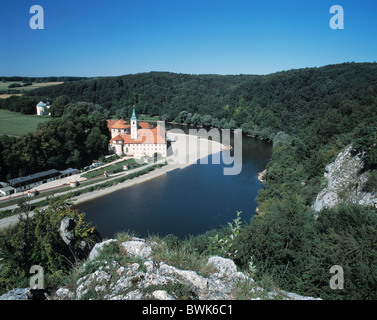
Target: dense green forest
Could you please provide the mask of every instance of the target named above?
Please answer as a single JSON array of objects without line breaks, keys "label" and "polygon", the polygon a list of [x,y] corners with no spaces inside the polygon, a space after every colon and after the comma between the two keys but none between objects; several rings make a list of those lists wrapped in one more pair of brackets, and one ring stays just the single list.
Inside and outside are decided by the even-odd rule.
[{"label": "dense green forest", "polygon": [[111,115],[115,115],[117,111],[129,116],[130,107],[136,103],[138,113],[153,115],[165,115],[170,120],[174,119],[179,112],[183,110],[193,113],[198,112],[202,113],[211,112],[220,117],[226,116],[229,112],[221,109],[228,103],[232,90],[243,81],[255,77],[246,75],[234,76],[204,75],[196,75],[178,74],[163,72],[152,72],[125,76],[90,79],[65,83],[54,88],[41,88],[29,93],[29,95],[42,96],[48,96],[53,100],[59,96],[67,96],[73,101],[82,101],[91,102],[99,105]]},{"label": "dense green forest", "polygon": [[38,128],[35,132],[20,136],[19,138],[7,136],[0,136],[0,178],[2,181],[8,179],[54,168],[59,170],[71,167],[75,168],[79,168],[102,155],[106,154],[108,149],[109,132],[104,115],[97,111],[91,111],[90,107],[84,104],[68,104],[62,116],[40,124]]},{"label": "dense green forest", "polygon": [[[262,214],[240,228],[234,237],[234,228],[226,228],[218,232],[217,238],[212,232],[192,240],[192,244],[198,252],[210,251],[215,254],[231,255],[240,267],[247,269],[253,261],[253,274],[258,281],[269,282],[278,287],[299,293],[330,299],[376,299],[377,275],[376,261],[377,249],[376,209],[354,205],[343,205],[335,209],[322,210],[316,220],[311,206],[317,194],[324,186],[323,174],[325,166],[334,160],[338,153],[352,143],[355,152],[363,152],[364,170],[370,172],[367,187],[370,192],[377,192],[377,63],[346,63],[322,67],[286,71],[263,76],[245,75],[231,76],[209,75],[191,75],[156,72],[114,77],[78,80],[51,87],[40,88],[27,93],[30,98],[48,97],[52,103],[52,114],[59,122],[70,109],[69,103],[86,104],[86,112],[97,112],[104,118],[112,116],[129,118],[132,106],[136,105],[137,112],[153,116],[158,115],[161,119],[180,123],[236,129],[241,128],[246,134],[273,142],[273,153],[264,178],[264,189],[260,190],[257,198],[258,206]],[[345,290],[333,290],[329,288],[330,268],[334,264],[343,265],[345,272]],[[75,147],[67,140],[61,140],[61,146],[70,145],[65,151],[74,164],[78,162],[84,148],[73,154]],[[57,157],[52,152],[32,161],[41,165]],[[224,239],[231,240],[233,246],[223,249]],[[0,107],[7,108],[11,104],[5,99]],[[58,121],[44,126],[55,128]],[[63,164],[63,152],[57,155]],[[44,143],[51,143],[50,137],[46,137]],[[24,163],[27,159],[18,160],[14,163]],[[27,139],[23,137],[24,144],[28,145]],[[88,131],[83,130],[86,140]],[[93,135],[105,133],[101,130]],[[15,150],[26,150],[20,146]],[[10,142],[4,141],[4,148]]]}]

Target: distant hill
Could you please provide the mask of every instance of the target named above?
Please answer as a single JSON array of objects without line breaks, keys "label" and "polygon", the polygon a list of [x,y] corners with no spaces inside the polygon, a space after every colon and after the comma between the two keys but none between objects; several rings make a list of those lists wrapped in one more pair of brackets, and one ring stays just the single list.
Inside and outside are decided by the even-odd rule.
[{"label": "distant hill", "polygon": [[166,115],[172,121],[183,109],[189,113],[209,114],[214,118],[234,119],[238,126],[249,124],[244,127],[250,129],[255,125],[293,133],[308,126],[312,121],[324,116],[331,110],[338,110],[344,114],[349,114],[352,107],[345,105],[350,101],[360,104],[370,103],[377,95],[377,63],[346,63],[316,68],[309,68],[285,71],[262,76],[252,75],[195,75],[157,72],[79,80],[52,87],[40,88],[32,91],[27,95],[46,96],[52,99],[65,94],[72,101],[84,101],[98,104],[111,115],[123,108],[127,114],[134,103],[140,113],[152,115]]},{"label": "distant hill", "polygon": [[161,115],[166,113],[173,117],[182,110],[193,112],[213,111],[225,106],[229,101],[230,93],[241,83],[255,77],[246,75],[232,76],[208,75],[197,75],[179,74],[164,72],[151,72],[124,76],[89,79],[68,83],[52,88],[41,88],[30,93],[30,95],[48,96],[52,99],[65,94],[72,101],[85,101],[101,105],[104,109],[109,110],[111,114],[115,114],[116,110],[124,108],[130,108],[135,102],[139,113],[154,115]]}]

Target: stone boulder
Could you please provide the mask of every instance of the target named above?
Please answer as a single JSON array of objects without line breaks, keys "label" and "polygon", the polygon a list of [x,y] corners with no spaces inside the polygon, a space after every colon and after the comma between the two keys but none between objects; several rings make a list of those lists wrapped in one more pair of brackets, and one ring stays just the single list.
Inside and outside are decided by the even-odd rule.
[{"label": "stone boulder", "polygon": [[0,296],[0,300],[48,300],[49,298],[48,294],[43,290],[38,289],[24,288],[15,288]]},{"label": "stone boulder", "polygon": [[199,275],[195,271],[187,270],[181,270],[175,267],[162,263],[159,269],[159,274],[162,276],[166,276],[174,279],[181,283],[185,284],[189,286],[191,291],[197,294],[206,289],[208,285],[207,279]]},{"label": "stone boulder", "polygon": [[75,232],[76,222],[71,218],[66,218],[62,220],[60,226],[59,233],[63,241],[69,246],[73,246],[75,238]]},{"label": "stone boulder", "polygon": [[135,240],[131,240],[133,241],[127,241],[122,243],[121,246],[127,253],[128,255],[132,256],[146,260],[150,258],[152,254],[152,248],[147,244],[143,241]]},{"label": "stone boulder", "polygon": [[95,244],[95,245],[90,252],[89,255],[88,259],[89,261],[94,260],[98,257],[103,248],[113,242],[117,242],[116,241],[115,239],[111,239]]},{"label": "stone boulder", "polygon": [[175,300],[170,294],[163,290],[157,290],[153,292],[152,291],[152,295],[155,299],[160,300]]},{"label": "stone boulder", "polygon": [[228,276],[233,273],[237,271],[237,268],[235,264],[231,259],[224,258],[217,256],[215,256],[208,259],[208,264],[213,266],[221,276],[222,275]]}]

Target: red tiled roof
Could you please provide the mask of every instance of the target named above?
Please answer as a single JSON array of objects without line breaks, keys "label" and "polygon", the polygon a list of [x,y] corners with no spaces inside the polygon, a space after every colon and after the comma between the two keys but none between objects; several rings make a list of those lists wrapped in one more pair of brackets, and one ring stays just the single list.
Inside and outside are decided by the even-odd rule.
[{"label": "red tiled roof", "polygon": [[111,139],[110,142],[111,143],[113,143],[115,141],[123,141],[125,140],[121,137],[124,135],[117,135],[117,136]]},{"label": "red tiled roof", "polygon": [[150,123],[144,122],[139,122],[138,125],[143,129],[152,129],[153,127]]},{"label": "red tiled roof", "polygon": [[114,129],[125,129],[130,127],[130,125],[128,125],[126,121],[122,119],[119,120],[112,124],[111,128]]},{"label": "red tiled roof", "polygon": [[135,140],[131,139],[131,134],[120,134],[112,139],[111,138],[110,143],[112,143],[115,141],[123,141],[124,144],[166,144],[165,133],[162,127],[158,126],[156,128],[152,129],[139,129],[138,132],[138,138]]},{"label": "red tiled roof", "polygon": [[107,122],[107,126],[109,130],[110,131],[113,124],[119,120],[117,120],[110,119],[106,120]]},{"label": "red tiled roof", "polygon": [[[109,119],[108,121],[107,119],[107,125],[109,129],[109,130],[114,129],[126,129],[130,128],[130,126],[126,121],[122,119],[116,120]],[[146,122],[139,122],[138,125],[139,126],[143,129],[152,129],[153,127],[150,123]]]}]

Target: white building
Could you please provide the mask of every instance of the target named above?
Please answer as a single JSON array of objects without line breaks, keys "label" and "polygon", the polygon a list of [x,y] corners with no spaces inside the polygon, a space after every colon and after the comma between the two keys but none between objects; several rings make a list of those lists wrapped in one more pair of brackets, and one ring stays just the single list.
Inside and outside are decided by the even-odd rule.
[{"label": "white building", "polygon": [[46,104],[41,101],[37,104],[36,109],[37,111],[37,115],[43,116],[44,115],[51,115],[50,111],[49,113],[50,103],[48,99],[46,103]]},{"label": "white building", "polygon": [[111,139],[109,145],[109,151],[115,153],[120,156],[123,155],[128,155],[136,158],[147,157],[152,157],[156,154],[162,157],[167,157],[167,152],[166,133],[164,128],[158,125],[154,129],[149,123],[141,122],[138,124],[137,118],[134,109],[131,119],[131,124],[129,125],[126,121],[122,120],[115,121],[109,120],[108,125],[111,132]]}]

